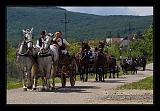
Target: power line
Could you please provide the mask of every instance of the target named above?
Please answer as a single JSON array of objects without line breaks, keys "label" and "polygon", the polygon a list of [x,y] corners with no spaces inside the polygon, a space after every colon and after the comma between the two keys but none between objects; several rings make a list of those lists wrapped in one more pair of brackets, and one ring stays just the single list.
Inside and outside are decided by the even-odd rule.
[{"label": "power line", "polygon": [[63,22],[65,26],[65,35],[64,33],[65,37],[66,41],[67,39],[67,25],[66,27],[67,23],[70,23],[70,20],[67,20],[67,15],[66,11],[67,13],[66,9],[64,15],[64,20],[61,20],[62,24]]}]

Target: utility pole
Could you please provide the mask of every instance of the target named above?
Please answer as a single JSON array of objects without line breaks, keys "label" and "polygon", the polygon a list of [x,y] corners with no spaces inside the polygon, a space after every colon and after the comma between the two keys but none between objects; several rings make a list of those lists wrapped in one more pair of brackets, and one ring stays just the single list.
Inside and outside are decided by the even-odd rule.
[{"label": "utility pole", "polygon": [[66,27],[67,23],[70,23],[70,20],[67,20],[67,15],[66,11],[67,13],[66,9],[64,15],[65,15],[65,19],[60,21],[63,23],[64,23],[65,27],[65,35],[64,33],[65,36],[66,41],[67,39],[67,28]]},{"label": "utility pole", "polygon": [[111,46],[111,31],[109,31],[109,35],[110,41],[110,48]]}]

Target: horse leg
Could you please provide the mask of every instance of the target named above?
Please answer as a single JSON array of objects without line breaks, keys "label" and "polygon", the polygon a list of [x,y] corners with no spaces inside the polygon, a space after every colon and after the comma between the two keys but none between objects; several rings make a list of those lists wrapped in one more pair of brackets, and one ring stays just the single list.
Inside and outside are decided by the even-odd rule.
[{"label": "horse leg", "polygon": [[84,82],[84,76],[85,70],[84,72],[84,67],[82,67],[81,70],[81,81]]},{"label": "horse leg", "polygon": [[106,81],[103,79],[105,78],[104,75],[104,68],[103,66],[102,73],[102,78],[103,78],[102,82]]},{"label": "horse leg", "polygon": [[44,91],[45,89],[45,77],[43,76],[41,76],[42,82],[42,89],[40,90]]},{"label": "horse leg", "polygon": [[107,78],[107,70],[106,72],[104,71],[105,78]]},{"label": "horse leg", "polygon": [[98,70],[99,82],[101,81],[101,73],[98,67]]},{"label": "horse leg", "polygon": [[117,78],[119,78],[119,71],[117,71]]},{"label": "horse leg", "polygon": [[105,82],[104,71],[102,74],[102,78],[103,78],[102,82]]},{"label": "horse leg", "polygon": [[31,79],[31,69],[32,68],[28,69],[27,74],[27,87],[28,89],[32,89],[32,83],[33,81]]},{"label": "horse leg", "polygon": [[89,81],[88,80],[88,68],[85,68],[85,75],[86,73],[85,82]]},{"label": "horse leg", "polygon": [[102,83],[102,72],[100,72],[100,80]]},{"label": "horse leg", "polygon": [[37,75],[38,73],[38,69],[37,65],[34,64],[32,68],[32,75],[31,76],[33,84],[32,89],[35,90],[36,90],[38,77]]},{"label": "horse leg", "polygon": [[145,65],[143,65],[143,71],[145,71]]},{"label": "horse leg", "polygon": [[26,91],[27,91],[26,83],[27,81],[27,72],[25,71],[23,71],[23,90]]},{"label": "horse leg", "polygon": [[57,66],[53,65],[52,64],[51,74],[52,82],[51,86],[51,90],[54,90],[55,88],[55,80],[54,82],[56,75],[55,76],[56,72]]},{"label": "horse leg", "polygon": [[34,77],[33,81],[33,85],[32,89],[35,90],[36,90],[37,84],[37,77]]},{"label": "horse leg", "polygon": [[80,80],[84,82],[83,73],[84,73],[82,68],[81,70],[80,68]]},{"label": "horse leg", "polygon": [[103,72],[102,71],[102,67],[100,67],[100,72],[99,70],[100,74],[100,78],[101,80],[100,81],[102,82],[102,76]]},{"label": "horse leg", "polygon": [[98,71],[96,67],[96,73],[95,77],[96,75],[95,80],[98,81],[98,79],[97,75]]},{"label": "horse leg", "polygon": [[115,78],[115,69],[113,69],[113,78]]},{"label": "horse leg", "polygon": [[111,75],[112,71],[110,69],[110,74],[109,78],[111,78]]},{"label": "horse leg", "polygon": [[50,79],[52,67],[52,64],[49,64],[47,67],[46,80],[46,87],[48,91],[51,86],[50,85]]}]

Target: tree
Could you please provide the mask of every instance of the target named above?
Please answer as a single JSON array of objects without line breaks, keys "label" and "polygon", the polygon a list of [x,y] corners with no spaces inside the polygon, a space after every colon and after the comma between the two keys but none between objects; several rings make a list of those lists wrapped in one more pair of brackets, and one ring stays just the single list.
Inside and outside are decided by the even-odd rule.
[{"label": "tree", "polygon": [[148,28],[150,29],[147,29],[140,39],[138,39],[130,44],[131,49],[132,47],[133,52],[133,56],[137,56],[135,57],[139,56],[143,56],[142,55],[146,56],[149,61],[153,59],[153,25],[152,25]]}]

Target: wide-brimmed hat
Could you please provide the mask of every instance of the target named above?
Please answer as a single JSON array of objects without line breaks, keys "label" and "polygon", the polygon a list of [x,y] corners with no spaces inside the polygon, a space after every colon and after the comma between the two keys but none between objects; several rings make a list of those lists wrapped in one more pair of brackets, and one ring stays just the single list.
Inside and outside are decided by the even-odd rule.
[{"label": "wide-brimmed hat", "polygon": [[42,31],[41,34],[42,35],[46,35],[46,31]]},{"label": "wide-brimmed hat", "polygon": [[54,35],[55,36],[58,34],[60,34],[60,32],[55,32]]}]

